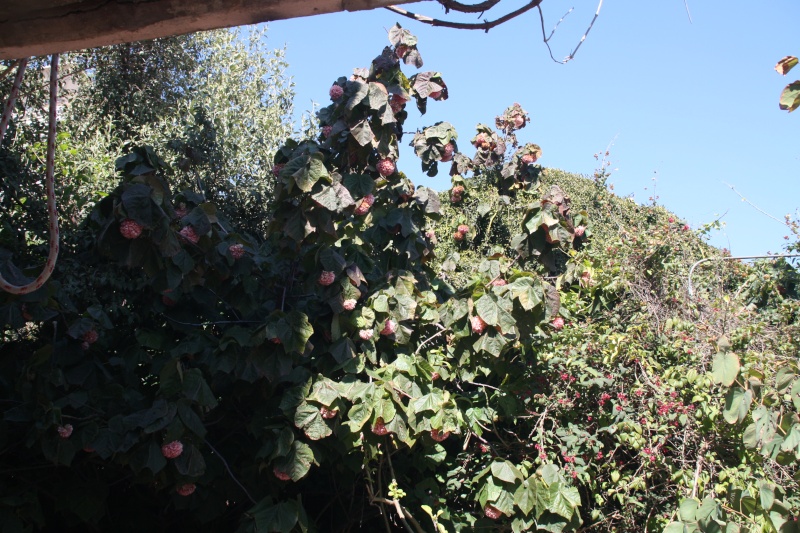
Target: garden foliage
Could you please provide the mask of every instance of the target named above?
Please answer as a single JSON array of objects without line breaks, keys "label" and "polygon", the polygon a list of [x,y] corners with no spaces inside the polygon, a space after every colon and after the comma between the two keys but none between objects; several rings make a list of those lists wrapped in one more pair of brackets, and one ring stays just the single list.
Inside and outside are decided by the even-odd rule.
[{"label": "garden foliage", "polygon": [[[273,155],[274,199],[264,235],[236,227],[227,211],[184,183],[187,170],[167,162],[151,147],[139,146],[115,162],[122,183],[95,205],[80,233],[88,245],[62,263],[62,275],[33,295],[0,298],[4,329],[0,377],[4,414],[0,427],[0,522],[18,528],[227,531],[581,531],[793,531],[799,500],[796,477],[800,448],[797,273],[790,264],[714,266],[697,274],[698,297],[685,295],[687,267],[697,258],[722,256],[666,211],[617,198],[606,189],[603,173],[591,181],[540,167],[541,147],[517,139],[531,117],[516,103],[472,137],[473,156],[460,151],[454,127],[444,121],[406,137],[402,128],[410,112],[446,101],[449,90],[439,72],[403,73],[402,65],[422,66],[415,36],[395,25],[387,48],[366,68],[336,80],[328,90],[332,103],[319,111],[319,135],[285,142]],[[404,136],[429,176],[449,170],[454,186],[444,194],[413,184],[398,166]]]}]

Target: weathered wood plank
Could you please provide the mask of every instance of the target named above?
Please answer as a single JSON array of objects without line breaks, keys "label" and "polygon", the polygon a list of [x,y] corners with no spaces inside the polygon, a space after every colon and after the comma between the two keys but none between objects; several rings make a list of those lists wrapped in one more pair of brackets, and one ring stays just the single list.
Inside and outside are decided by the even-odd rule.
[{"label": "weathered wood plank", "polygon": [[0,7],[0,59],[11,59],[182,34],[198,31],[343,11],[367,10],[388,5],[408,3],[413,0],[19,0],[5,0],[12,5]]}]

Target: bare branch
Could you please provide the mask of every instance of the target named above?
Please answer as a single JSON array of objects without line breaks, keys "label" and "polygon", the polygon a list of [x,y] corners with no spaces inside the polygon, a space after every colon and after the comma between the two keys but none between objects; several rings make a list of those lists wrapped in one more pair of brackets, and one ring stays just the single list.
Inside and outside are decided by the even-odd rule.
[{"label": "bare branch", "polygon": [[442,326],[440,324],[436,324],[440,329],[440,331],[434,334],[423,341],[415,352],[416,356],[423,348],[426,345],[431,341],[449,331],[449,329]]},{"label": "bare branch", "polygon": [[499,3],[502,0],[486,0],[477,4],[470,5],[461,3],[456,0],[438,0],[441,5],[444,6],[446,10],[451,10],[466,13],[482,13],[490,9]]},{"label": "bare branch", "polygon": [[567,61],[560,61],[555,58],[549,43],[549,41],[553,36],[558,27],[563,20],[572,12],[574,8],[570,8],[566,14],[560,19],[551,32],[549,36],[546,36],[545,33],[544,19],[543,12],[540,6],[536,6],[539,12],[540,18],[543,41],[547,48],[549,53],[552,60],[557,63],[563,64]]},{"label": "bare branch", "polygon": [[483,30],[487,32],[491,29],[508,21],[528,11],[537,7],[541,4],[542,0],[533,0],[516,10],[505,15],[493,21],[485,21],[481,23],[464,23],[447,21],[436,19],[422,15],[417,14],[395,6],[386,6],[385,8],[399,15],[416,20],[416,21],[436,27],[444,27],[456,29],[479,30]]},{"label": "bare branch", "polygon": [[602,8],[603,0],[600,0],[597,9],[593,18],[590,24],[585,33],[576,47],[565,60],[565,62],[574,59],[575,55],[580,47],[587,37],[593,26],[595,22],[599,16],[601,8]]},{"label": "bare branch", "polygon": [[566,14],[560,19],[553,29],[550,34],[546,36],[543,13],[541,7],[537,6],[539,11],[543,41],[547,47],[552,60],[560,64],[564,64],[573,59],[581,45],[585,41],[599,15],[604,0],[600,0],[594,16],[588,28],[573,51],[562,61],[555,59],[551,48],[549,42],[560,24],[573,10],[575,8],[570,8]]}]

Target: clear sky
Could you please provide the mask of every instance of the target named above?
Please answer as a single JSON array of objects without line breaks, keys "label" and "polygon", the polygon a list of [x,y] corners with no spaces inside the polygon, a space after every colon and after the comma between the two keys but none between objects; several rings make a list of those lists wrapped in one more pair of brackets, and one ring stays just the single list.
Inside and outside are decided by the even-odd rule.
[{"label": "clear sky", "polygon": [[[341,13],[269,23],[268,44],[276,48],[286,44],[289,73],[296,82],[296,109],[310,109],[312,101],[328,105],[327,89],[338,76],[350,76],[354,67],[366,67],[388,42],[386,31],[397,22],[417,35],[425,64],[421,70],[441,71],[451,97],[445,102],[430,102],[426,116],[411,110],[406,132],[445,120],[456,126],[462,151],[473,154],[469,141],[478,122],[493,125],[494,117],[514,102],[521,103],[533,120],[520,134],[520,140],[541,145],[544,155],[540,162],[545,166],[590,175],[598,165],[593,155],[609,147],[614,192],[646,204],[654,189],[659,201],[695,228],[724,214],[725,229],[713,234],[710,243],[730,249],[737,256],[782,251],[786,228],[747,205],[726,184],[732,185],[751,202],[780,219],[800,208],[800,111],[790,115],[777,108],[782,87],[800,77],[800,67],[784,78],[772,69],[784,55],[800,55],[800,2],[796,0],[742,1],[687,0],[691,23],[683,0],[606,0],[594,27],[573,61],[563,65],[553,62],[542,40],[538,11],[531,11],[488,32],[433,28],[382,9],[367,12]],[[581,39],[597,7],[596,0],[545,0],[542,4],[548,33],[570,7],[575,8],[558,29],[551,43],[556,58],[565,58]],[[445,172],[433,179],[423,175],[410,147],[405,147],[399,166],[417,183],[441,190],[451,186]],[[401,6],[435,18],[446,18],[442,7],[433,1]],[[524,2],[505,0],[483,17],[492,20]]]}]

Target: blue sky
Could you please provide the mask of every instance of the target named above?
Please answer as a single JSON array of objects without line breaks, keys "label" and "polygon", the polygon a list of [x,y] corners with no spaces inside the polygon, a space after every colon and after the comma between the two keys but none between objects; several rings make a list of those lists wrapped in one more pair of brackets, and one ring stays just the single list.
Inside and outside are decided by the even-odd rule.
[{"label": "blue sky", "polygon": [[[276,48],[286,44],[289,73],[296,82],[296,109],[309,109],[313,100],[327,106],[327,89],[338,76],[349,75],[354,67],[366,67],[388,42],[386,32],[396,21],[418,35],[425,69],[442,72],[451,96],[446,102],[431,102],[426,116],[411,112],[406,132],[445,120],[456,126],[462,150],[471,155],[469,143],[477,123],[493,124],[494,117],[511,104],[518,101],[533,119],[520,134],[520,139],[543,147],[542,165],[590,175],[598,165],[593,155],[609,147],[614,192],[647,203],[655,183],[658,202],[679,215],[695,228],[724,214],[725,229],[712,234],[711,244],[731,249],[735,256],[781,252],[788,230],[744,203],[725,183],[732,185],[750,201],[780,219],[800,208],[800,112],[790,115],[778,109],[778,96],[785,85],[800,76],[794,70],[784,79],[772,69],[784,55],[800,55],[798,28],[800,2],[789,0],[763,2],[688,0],[691,23],[683,0],[605,1],[595,26],[573,60],[565,65],[554,63],[543,45],[538,12],[532,11],[488,32],[433,28],[384,10],[324,15],[269,23],[268,44]],[[598,6],[595,0],[543,0],[545,26],[548,32],[571,6],[576,8],[561,24],[551,43],[556,58],[564,58],[578,43]],[[442,190],[450,187],[445,174],[430,179],[422,174],[410,148],[406,146],[399,165],[416,183]],[[401,6],[437,18],[447,17],[438,3],[428,2]],[[483,16],[491,20],[523,2],[505,0]]]}]

